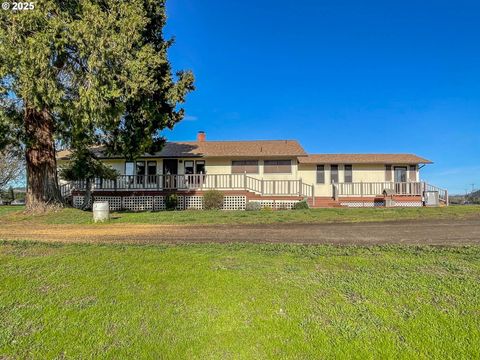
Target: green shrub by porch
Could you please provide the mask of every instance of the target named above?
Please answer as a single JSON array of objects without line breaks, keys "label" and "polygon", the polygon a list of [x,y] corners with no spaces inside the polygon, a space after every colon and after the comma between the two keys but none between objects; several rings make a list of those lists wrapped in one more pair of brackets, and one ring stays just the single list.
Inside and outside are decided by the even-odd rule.
[{"label": "green shrub by porch", "polygon": [[166,210],[174,210],[177,208],[178,204],[178,198],[176,194],[171,194],[165,197],[165,204]]},{"label": "green shrub by porch", "polygon": [[215,190],[210,190],[205,192],[203,199],[204,202],[203,207],[206,210],[217,210],[221,209],[223,205],[224,195],[222,192]]},{"label": "green shrub by porch", "polygon": [[300,210],[309,209],[309,206],[306,200],[303,200],[298,202],[293,206],[294,211],[295,210]]}]

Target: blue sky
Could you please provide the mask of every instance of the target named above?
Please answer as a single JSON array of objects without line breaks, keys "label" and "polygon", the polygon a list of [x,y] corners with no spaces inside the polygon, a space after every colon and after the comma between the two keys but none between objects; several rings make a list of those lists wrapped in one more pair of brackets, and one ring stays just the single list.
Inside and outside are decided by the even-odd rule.
[{"label": "blue sky", "polygon": [[195,73],[197,90],[189,96],[185,106],[187,117],[171,132],[164,132],[169,140],[192,140],[198,130],[206,131],[208,140],[261,139],[298,139],[308,153],[391,152],[414,153],[435,161],[422,170],[422,178],[438,186],[447,187],[454,193],[462,193],[474,183],[480,188],[480,1],[474,1],[262,1],[169,0],[167,4],[169,21],[166,33],[177,38],[169,54],[176,69],[192,69]]}]

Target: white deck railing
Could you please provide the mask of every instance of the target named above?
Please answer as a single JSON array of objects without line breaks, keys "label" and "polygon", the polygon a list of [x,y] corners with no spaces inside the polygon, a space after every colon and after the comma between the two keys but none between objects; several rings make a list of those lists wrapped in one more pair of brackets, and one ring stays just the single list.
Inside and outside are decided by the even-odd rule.
[{"label": "white deck railing", "polygon": [[[91,182],[92,190],[97,191],[117,191],[154,190],[161,191],[184,190],[241,190],[250,191],[261,195],[276,196],[294,196],[315,198],[314,185],[307,184],[300,180],[268,180],[255,178],[244,174],[190,174],[188,175],[167,175],[131,176],[123,175],[111,180],[96,178]],[[340,183],[332,184],[332,196],[335,198],[339,197],[354,196],[364,197],[383,196],[384,190],[389,190],[390,195],[423,196],[425,191],[436,191],[440,200],[448,204],[448,191],[423,182],[353,182],[351,183]],[[61,186],[62,196],[68,196],[73,190],[82,191],[86,190],[86,180],[67,183]]]},{"label": "white deck railing", "polygon": [[334,184],[334,194],[336,188],[336,195],[341,196],[357,196],[361,197],[366,196],[383,196],[385,190],[389,190],[393,195],[408,196],[423,196],[425,191],[437,191],[440,198],[438,199],[448,204],[448,191],[429,184],[425,182],[353,182],[351,183],[342,183]]},{"label": "white deck railing", "polygon": [[[312,197],[314,192],[313,185],[303,183],[302,180],[267,180],[254,178],[244,174],[190,174],[188,175],[160,175],[134,176],[122,175],[113,180],[97,178],[91,182],[92,190],[98,191],[153,190],[163,191],[167,190],[207,190],[211,189],[222,190],[245,190],[254,192],[262,195],[291,196]],[[65,196],[73,190],[82,191],[86,189],[86,180],[72,182],[62,185],[62,194]]]}]

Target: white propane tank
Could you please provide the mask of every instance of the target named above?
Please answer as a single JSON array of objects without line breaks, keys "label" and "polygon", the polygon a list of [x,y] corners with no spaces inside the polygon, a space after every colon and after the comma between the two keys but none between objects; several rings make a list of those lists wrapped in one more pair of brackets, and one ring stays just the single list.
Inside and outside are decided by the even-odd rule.
[{"label": "white propane tank", "polygon": [[94,222],[99,222],[108,221],[109,219],[109,203],[107,202],[94,202],[93,205],[93,218]]}]

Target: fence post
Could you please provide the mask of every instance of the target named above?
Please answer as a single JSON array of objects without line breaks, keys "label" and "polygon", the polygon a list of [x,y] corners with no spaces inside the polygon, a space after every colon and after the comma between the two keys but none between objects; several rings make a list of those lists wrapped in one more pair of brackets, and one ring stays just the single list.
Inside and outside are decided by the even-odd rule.
[{"label": "fence post", "polygon": [[445,202],[446,206],[449,206],[449,201],[448,190],[445,190]]}]

